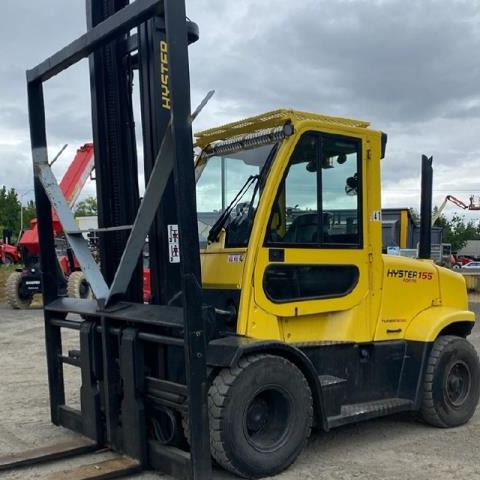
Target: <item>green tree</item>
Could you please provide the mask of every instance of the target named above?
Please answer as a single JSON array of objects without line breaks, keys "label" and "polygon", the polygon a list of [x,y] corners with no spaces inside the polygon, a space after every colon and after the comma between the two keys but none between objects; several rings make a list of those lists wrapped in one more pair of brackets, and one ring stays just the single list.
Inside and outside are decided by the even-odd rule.
[{"label": "green tree", "polygon": [[75,210],[75,217],[82,216],[94,216],[98,214],[97,199],[91,196],[80,202],[79,202]]},{"label": "green tree", "polygon": [[0,236],[5,228],[12,232],[12,241],[16,241],[16,238],[20,229],[21,205],[17,193],[14,188],[9,189],[4,185],[0,187]]},{"label": "green tree", "polygon": [[19,230],[21,204],[20,204],[17,193],[14,188],[12,188],[6,192],[5,201],[5,210],[4,217],[2,217],[5,226],[12,230],[14,232],[18,232]]},{"label": "green tree", "polygon": [[455,214],[450,221],[442,215],[438,219],[435,224],[436,226],[443,227],[443,242],[452,244],[452,251],[457,252],[465,246],[468,240],[480,240],[480,224],[475,225],[475,221],[471,220],[466,221],[465,217]]},{"label": "green tree", "polygon": [[30,228],[30,223],[32,219],[36,218],[36,208],[35,203],[33,200],[29,200],[26,205],[23,205],[22,218],[23,216],[23,226],[24,230]]}]

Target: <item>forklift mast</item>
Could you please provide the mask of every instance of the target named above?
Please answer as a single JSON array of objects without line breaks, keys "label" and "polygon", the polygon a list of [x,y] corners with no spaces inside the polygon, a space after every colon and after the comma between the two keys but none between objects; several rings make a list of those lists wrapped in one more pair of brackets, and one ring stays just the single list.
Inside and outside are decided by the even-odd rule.
[{"label": "forklift mast", "polygon": [[[213,309],[202,304],[199,250],[196,214],[188,55],[188,44],[198,39],[198,26],[186,18],[184,0],[86,0],[87,33],[27,72],[29,112],[44,298],[45,331],[52,421],[82,434],[99,446],[107,446],[134,459],[140,468],[155,468],[168,473],[190,478],[211,478],[208,420],[206,408],[205,324],[213,318]],[[49,166],[47,152],[43,83],[83,58],[89,58],[92,124],[94,145],[100,243],[100,268],[92,256]],[[52,206],[58,216],[68,241],[95,296],[95,300],[59,297],[52,226]],[[134,75],[138,71],[146,185],[144,196],[140,200],[132,92]],[[64,363],[80,367],[82,381],[80,411],[66,405],[63,372]],[[141,253],[148,235],[153,294],[152,304],[142,303]],[[62,328],[79,330],[80,351],[68,357],[62,355]],[[189,452],[180,451],[171,437],[186,418],[188,423]]]},{"label": "forklift mast", "polygon": [[[166,34],[165,21],[164,17],[156,16],[141,24],[139,28],[138,63],[140,86],[142,117],[144,160],[144,173],[146,179],[150,178],[155,164],[155,159],[168,128],[171,116],[172,100],[169,81],[169,51]],[[177,204],[175,197],[174,177],[173,171],[168,174],[167,183],[164,194],[149,232],[150,266],[151,275],[152,303],[168,304],[181,288],[179,262],[162,262],[170,255],[167,229],[163,226],[177,224],[178,214]],[[198,26],[192,22],[187,22],[187,33],[188,43],[194,43],[198,38]],[[182,94],[189,100],[189,89]],[[191,192],[193,199],[195,192]]]},{"label": "forklift mast", "polygon": [[[91,86],[93,138],[96,150],[97,199],[98,203],[98,223],[100,228],[115,227],[132,224],[139,204],[139,194],[137,161],[132,104],[131,100],[133,76],[132,55],[120,53],[130,37],[127,32],[110,43],[92,53],[89,58]],[[107,234],[100,234],[100,256],[103,274],[107,283],[111,283],[117,266],[120,260],[128,235],[128,231],[120,230]],[[87,27],[92,29],[103,21],[128,4],[128,0],[87,1]],[[137,267],[126,297],[134,302],[141,299],[138,278],[140,271]]]}]

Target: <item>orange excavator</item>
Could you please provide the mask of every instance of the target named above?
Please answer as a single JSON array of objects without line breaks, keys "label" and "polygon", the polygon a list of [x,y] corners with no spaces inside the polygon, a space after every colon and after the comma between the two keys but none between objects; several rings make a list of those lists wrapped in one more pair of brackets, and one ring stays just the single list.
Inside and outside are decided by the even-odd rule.
[{"label": "orange excavator", "polygon": [[[8,304],[13,308],[24,309],[29,307],[35,294],[42,292],[41,272],[39,266],[39,238],[36,217],[30,223],[30,229],[23,231],[18,242],[18,249],[24,266],[11,273],[6,282],[6,291]],[[61,237],[62,227],[55,211],[52,211],[52,226],[57,245],[57,252],[59,267],[63,274],[59,289],[71,297],[88,298],[91,294],[90,289],[72,253]],[[93,143],[87,143],[78,149],[74,158],[64,175],[60,183],[61,190],[69,206],[72,207],[76,201],[87,180],[91,175],[94,168],[94,150]]]}]

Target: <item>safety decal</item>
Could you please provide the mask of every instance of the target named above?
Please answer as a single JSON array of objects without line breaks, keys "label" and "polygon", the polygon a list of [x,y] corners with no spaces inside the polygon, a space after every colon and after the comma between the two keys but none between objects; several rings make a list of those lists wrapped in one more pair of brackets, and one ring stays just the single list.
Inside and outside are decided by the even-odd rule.
[{"label": "safety decal", "polygon": [[178,225],[167,225],[168,235],[169,257],[169,263],[180,263],[180,258],[179,235],[179,230]]},{"label": "safety decal", "polygon": [[243,254],[229,254],[228,257],[228,263],[241,263],[243,260]]}]

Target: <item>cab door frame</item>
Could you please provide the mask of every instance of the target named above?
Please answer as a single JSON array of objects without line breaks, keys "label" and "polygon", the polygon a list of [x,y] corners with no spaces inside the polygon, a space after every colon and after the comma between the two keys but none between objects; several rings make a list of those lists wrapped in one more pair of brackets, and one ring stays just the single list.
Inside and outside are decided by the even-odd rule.
[{"label": "cab door frame", "polygon": [[[378,315],[372,315],[370,302],[372,277],[379,277],[371,271],[373,258],[369,224],[373,219],[381,236],[381,216],[369,209],[371,202],[368,197],[372,189],[366,180],[368,173],[367,162],[372,160],[371,143],[367,136],[356,131],[341,131],[333,128],[320,130],[307,123],[297,130],[297,134],[282,146],[259,205],[256,224],[252,232],[252,243],[258,242],[258,247],[250,249],[249,261],[252,275],[253,295],[243,295],[243,312],[248,314],[239,317],[238,333],[249,334],[248,316],[254,315],[254,309],[260,309],[269,316],[275,316],[282,325],[283,340],[292,342],[313,341],[371,341],[374,329],[371,324]],[[294,156],[297,147],[308,132],[321,138],[351,140],[358,143],[356,170],[360,196],[357,202],[358,214],[358,242],[338,244],[326,241],[303,244],[282,243],[269,236],[270,220],[274,214],[274,202],[283,195],[278,193],[286,177],[290,160]],[[324,269],[326,275],[336,270],[348,273],[354,281],[350,288],[330,294],[324,292],[310,297],[274,298],[265,286],[266,273],[274,269],[287,271],[291,268],[293,276],[309,276],[309,268],[316,276]],[[317,169],[317,185],[322,186],[323,169]],[[318,165],[327,160],[320,151],[316,159]],[[379,211],[379,195],[375,202],[375,212]],[[318,205],[322,206],[322,196],[320,191]],[[357,270],[357,278],[351,273]],[[375,176],[379,178],[379,167]]]}]

